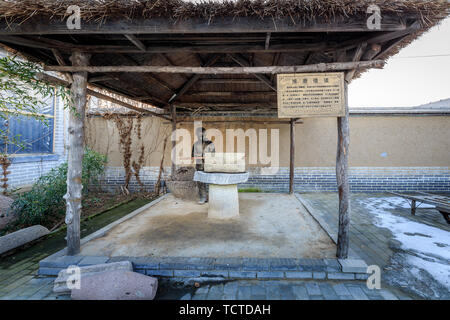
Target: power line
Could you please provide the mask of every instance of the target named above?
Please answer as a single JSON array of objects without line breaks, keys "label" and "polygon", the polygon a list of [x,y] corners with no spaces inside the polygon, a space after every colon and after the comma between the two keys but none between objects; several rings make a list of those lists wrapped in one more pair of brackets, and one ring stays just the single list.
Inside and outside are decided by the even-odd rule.
[{"label": "power line", "polygon": [[432,55],[414,56],[398,57],[393,57],[393,59],[402,59],[419,58],[426,58],[441,57],[445,57],[450,56],[450,53],[446,54],[442,54]]}]

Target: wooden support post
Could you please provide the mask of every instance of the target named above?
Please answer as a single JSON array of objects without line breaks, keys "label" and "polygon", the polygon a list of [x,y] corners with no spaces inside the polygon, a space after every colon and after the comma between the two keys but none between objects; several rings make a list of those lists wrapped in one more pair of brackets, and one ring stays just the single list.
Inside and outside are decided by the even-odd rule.
[{"label": "wooden support post", "polygon": [[171,174],[173,178],[176,172],[176,161],[175,163],[176,157],[176,148],[175,150],[176,144],[175,137],[174,137],[176,129],[176,106],[172,104],[171,103],[170,107],[172,119],[171,118],[172,126],[172,161]]},{"label": "wooden support post", "polygon": [[290,121],[290,176],[289,193],[293,195],[294,189],[294,180],[295,160],[295,121],[298,120],[292,118]]},{"label": "wooden support post", "polygon": [[411,214],[414,215],[415,215],[416,211],[416,201],[414,200],[412,200],[411,205]]},{"label": "wooden support post", "polygon": [[336,174],[339,199],[339,222],[337,248],[337,257],[340,259],[344,259],[348,258],[349,244],[350,206],[350,196],[348,172],[349,139],[349,121],[348,98],[348,85],[345,81],[345,116],[337,118],[338,138],[336,164]]},{"label": "wooden support post", "polygon": [[[71,88],[71,92],[73,100],[73,107],[70,111],[69,119],[68,136],[69,151],[68,158],[67,183],[67,192],[64,197],[66,200],[66,213],[65,222],[67,225],[67,255],[77,255],[80,251],[80,221],[82,193],[82,162],[84,151],[84,124],[87,84],[87,72],[77,72],[73,74],[73,80]],[[72,66],[87,66],[89,61],[90,55],[80,52],[74,52],[71,57]]]}]

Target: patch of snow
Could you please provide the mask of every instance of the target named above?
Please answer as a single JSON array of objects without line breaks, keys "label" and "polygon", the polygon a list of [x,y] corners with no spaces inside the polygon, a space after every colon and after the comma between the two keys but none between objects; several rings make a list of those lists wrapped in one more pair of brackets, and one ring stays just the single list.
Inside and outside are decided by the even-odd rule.
[{"label": "patch of snow", "polygon": [[408,263],[420,269],[425,270],[436,280],[447,288],[450,288],[450,264],[443,264],[436,262],[432,262],[413,256],[408,256]]},{"label": "patch of snow", "polygon": [[450,232],[424,224],[413,221],[403,217],[395,215],[386,210],[393,209],[400,204],[402,199],[396,197],[392,198],[369,198],[361,202],[375,219],[376,226],[389,229],[392,233],[395,239],[401,243],[401,248],[408,252],[406,263],[411,265],[412,268],[418,268],[426,271],[438,282],[450,290]]}]

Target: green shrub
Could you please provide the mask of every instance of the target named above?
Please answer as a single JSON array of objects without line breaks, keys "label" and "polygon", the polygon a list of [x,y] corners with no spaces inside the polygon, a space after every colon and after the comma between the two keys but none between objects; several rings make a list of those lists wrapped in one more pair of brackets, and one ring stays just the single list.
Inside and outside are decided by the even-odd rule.
[{"label": "green shrub", "polygon": [[[53,169],[48,173],[40,177],[37,182],[33,185],[31,190],[19,195],[17,199],[12,204],[11,208],[18,217],[17,224],[24,226],[38,224],[44,224],[50,220],[60,217],[62,218],[65,212],[65,201],[63,197],[66,193],[67,189],[66,184],[68,163],[64,163],[58,167]],[[107,157],[89,149],[85,149],[83,160],[82,178],[83,190],[84,195],[88,192],[88,187],[90,183],[95,183],[97,179],[104,171],[107,161]]]}]

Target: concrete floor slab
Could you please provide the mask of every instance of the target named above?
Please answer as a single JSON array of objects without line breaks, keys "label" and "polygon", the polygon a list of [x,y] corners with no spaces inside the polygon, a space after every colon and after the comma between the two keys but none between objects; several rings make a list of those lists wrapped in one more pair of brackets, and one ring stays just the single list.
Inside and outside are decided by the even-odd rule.
[{"label": "concrete floor slab", "polygon": [[195,202],[177,199],[170,195],[158,203],[132,218],[116,226],[102,237],[90,241],[82,246],[82,255],[108,256],[147,256],[214,257],[297,258],[334,258],[336,249],[333,241],[293,195],[260,193],[239,193],[240,216],[225,221],[207,218],[208,205],[199,205]]}]

